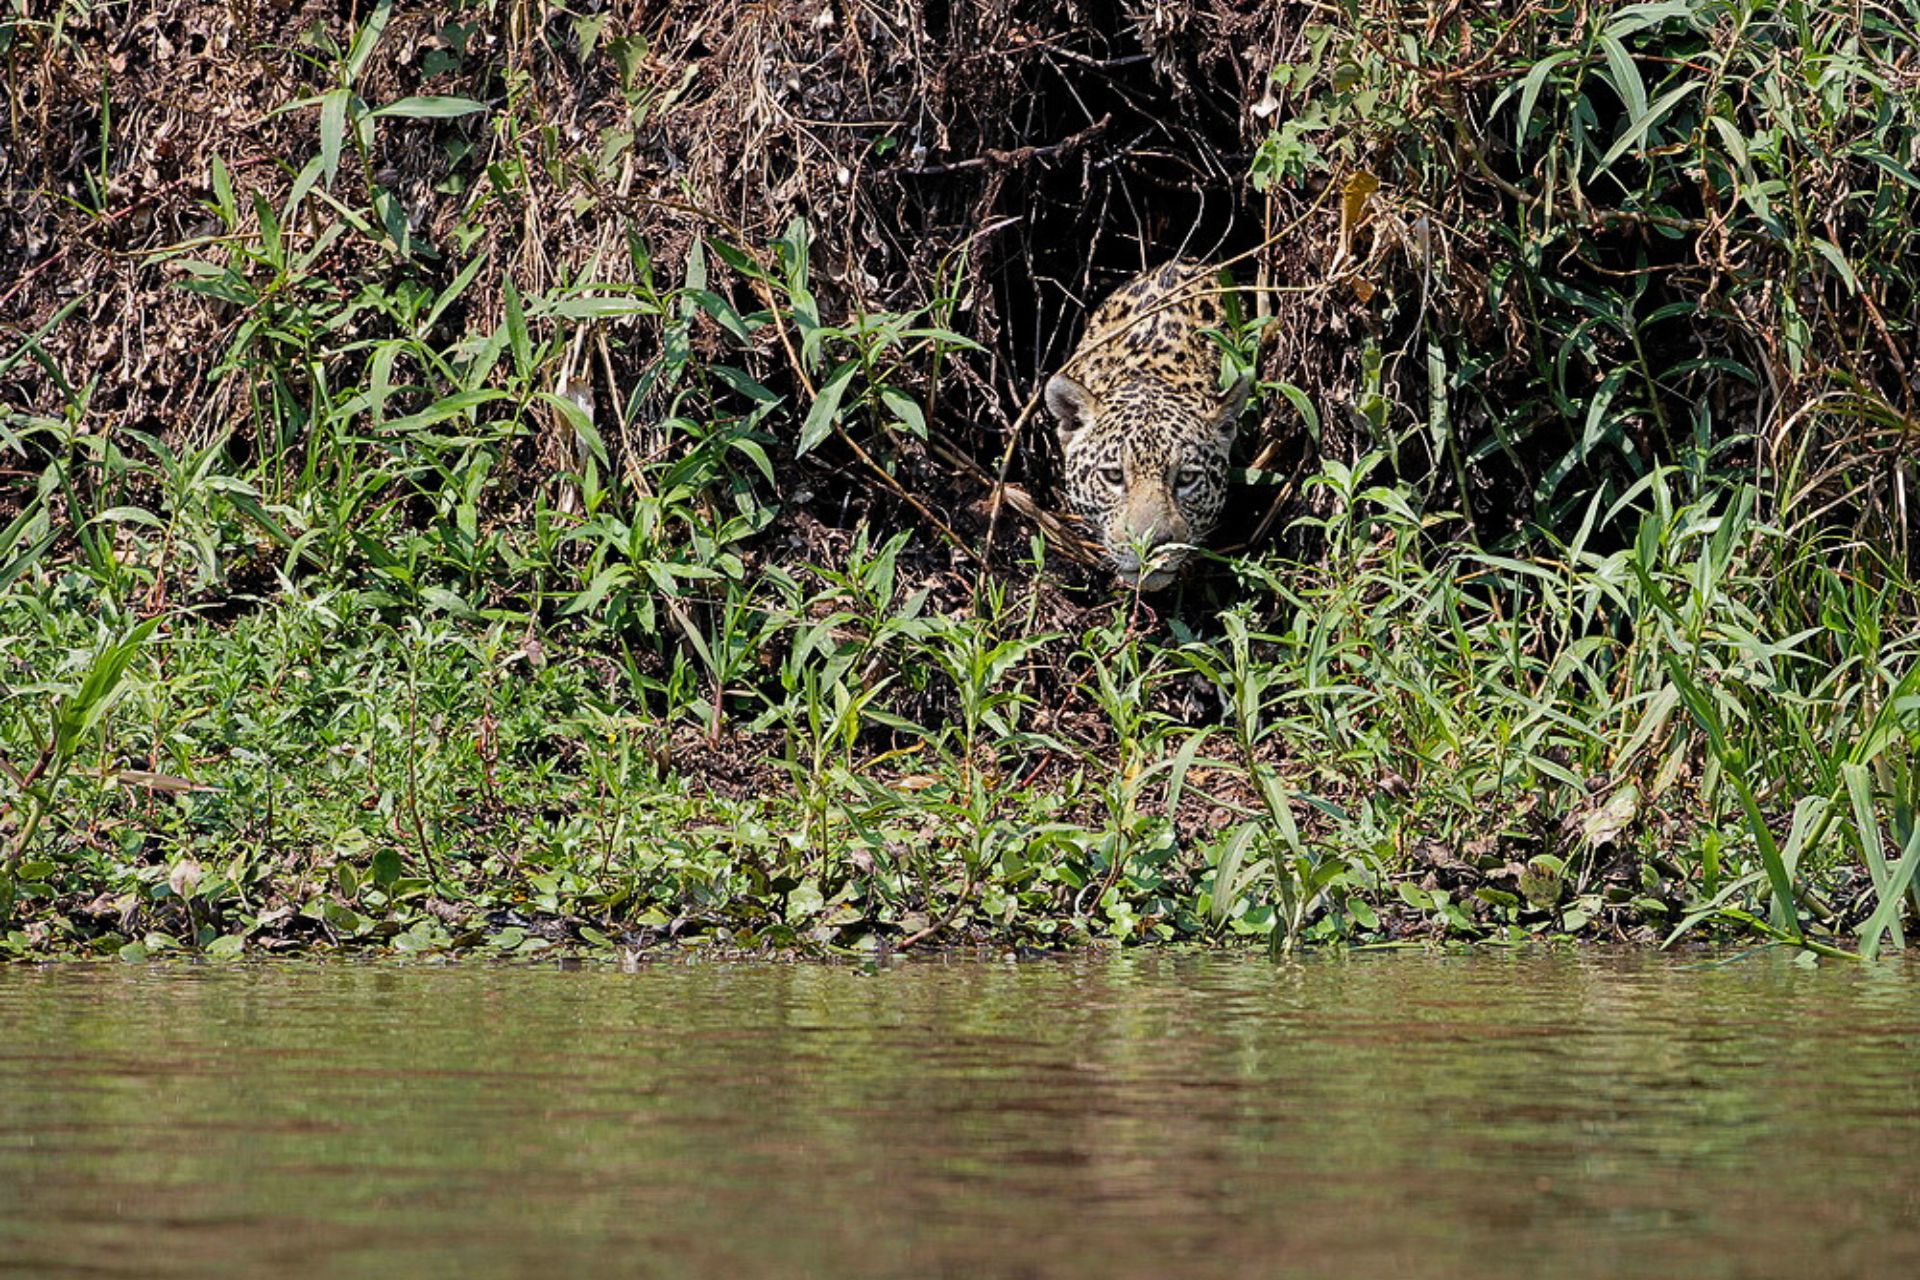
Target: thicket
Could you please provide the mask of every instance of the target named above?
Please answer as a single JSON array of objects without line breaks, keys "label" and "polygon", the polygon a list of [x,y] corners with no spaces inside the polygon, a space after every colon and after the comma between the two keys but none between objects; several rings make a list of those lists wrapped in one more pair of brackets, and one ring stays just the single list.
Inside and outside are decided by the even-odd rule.
[{"label": "thicket", "polygon": [[[1272,942],[1757,935],[1827,950],[1900,944],[1919,853],[1911,438],[1919,416],[1920,5],[1900,3],[1140,3],[1011,2],[228,4],[11,0],[0,14],[7,111],[0,165],[0,952],[246,950],[359,939],[419,950],[699,938],[752,945],[1258,937]],[[1260,375],[1232,528],[1201,574],[1145,601],[1116,593],[1049,505],[1055,461],[1037,392],[1106,288],[1175,253],[1221,261],[1243,286],[1224,348]]]}]

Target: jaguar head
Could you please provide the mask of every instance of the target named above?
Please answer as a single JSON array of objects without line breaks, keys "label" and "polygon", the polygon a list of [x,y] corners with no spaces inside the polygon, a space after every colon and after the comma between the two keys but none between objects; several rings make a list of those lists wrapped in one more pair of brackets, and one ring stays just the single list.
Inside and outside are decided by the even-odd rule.
[{"label": "jaguar head", "polygon": [[1225,394],[1199,400],[1157,379],[1130,379],[1098,395],[1064,372],[1047,383],[1046,402],[1057,423],[1064,461],[1067,504],[1089,523],[1120,581],[1143,590],[1158,590],[1172,582],[1179,568],[1216,526],[1226,499],[1229,456],[1250,385],[1246,377]]}]

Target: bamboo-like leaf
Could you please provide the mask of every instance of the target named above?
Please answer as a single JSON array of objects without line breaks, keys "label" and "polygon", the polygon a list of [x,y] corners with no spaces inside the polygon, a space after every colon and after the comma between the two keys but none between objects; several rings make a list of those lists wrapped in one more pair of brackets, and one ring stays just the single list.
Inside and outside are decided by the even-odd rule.
[{"label": "bamboo-like leaf", "polygon": [[[1888,889],[1891,880],[1878,820],[1873,810],[1870,772],[1865,765],[1849,761],[1840,767],[1854,815],[1857,839],[1876,892],[1876,911],[1891,898],[1898,905],[1901,894],[1897,891],[1890,895]],[[1881,930],[1862,929],[1862,954],[1870,958],[1879,938]],[[1894,946],[1904,949],[1905,943],[1897,911],[1890,918]]]},{"label": "bamboo-like leaf", "polygon": [[79,745],[97,726],[125,691],[123,680],[128,666],[157,629],[160,619],[154,618],[137,625],[119,639],[105,643],[94,655],[78,690],[61,701],[55,713],[54,743],[57,757],[63,761],[71,758]]},{"label": "bamboo-like leaf", "polygon": [[1274,386],[1301,417],[1304,426],[1310,438],[1316,442],[1320,439],[1321,429],[1321,420],[1317,409],[1305,391],[1290,382],[1279,382]]},{"label": "bamboo-like leaf", "polygon": [[1746,170],[1749,164],[1747,142],[1733,121],[1718,115],[1709,116],[1708,122],[1720,137],[1723,146],[1728,154],[1741,169]]},{"label": "bamboo-like leaf", "polygon": [[368,415],[373,425],[377,427],[384,423],[386,405],[392,390],[391,380],[393,364],[401,351],[402,343],[390,341],[380,344],[375,350],[369,368]]},{"label": "bamboo-like leaf", "polygon": [[174,775],[132,768],[106,772],[104,778],[119,785],[132,786],[165,794],[183,794],[217,792],[225,789],[216,785],[199,782]]},{"label": "bamboo-like leaf", "polygon": [[[289,188],[289,195],[283,207],[282,216],[286,222],[292,223],[304,199],[321,179],[325,172],[325,155],[316,155],[304,165]],[[262,235],[263,245],[268,241],[265,232],[266,221],[273,216],[269,208],[262,218],[263,229]],[[277,230],[269,252],[278,252]],[[264,209],[264,203],[256,196],[257,208]]]},{"label": "bamboo-like leaf", "polygon": [[928,439],[928,425],[920,404],[915,398],[899,388],[889,386],[881,389],[880,396],[882,403],[915,438],[923,440]]},{"label": "bamboo-like leaf", "polygon": [[520,295],[509,278],[503,282],[503,305],[505,326],[517,376],[523,380],[531,377],[533,366],[530,334]]},{"label": "bamboo-like leaf", "polygon": [[1859,284],[1853,269],[1837,245],[1822,237],[1814,236],[1810,240],[1813,249],[1832,265],[1839,274],[1851,294],[1858,294]]},{"label": "bamboo-like leaf", "polygon": [[391,19],[394,0],[378,0],[374,8],[352,39],[344,69],[346,83],[350,85],[357,81]]},{"label": "bamboo-like leaf", "polygon": [[605,443],[586,408],[570,396],[541,390],[536,396],[561,414],[575,434],[586,446],[595,459],[604,467],[609,463]]},{"label": "bamboo-like leaf", "polygon": [[1605,34],[1617,40],[1651,26],[1676,18],[1692,19],[1699,0],[1649,0],[1649,2],[1628,4],[1613,11],[1604,29]]},{"label": "bamboo-like leaf", "polygon": [[588,611],[598,606],[615,588],[623,585],[632,579],[633,575],[631,568],[623,563],[603,567],[592,579],[586,589],[575,595],[561,611],[563,617]]},{"label": "bamboo-like leaf", "polygon": [[1630,123],[1640,121],[1648,112],[1646,92],[1636,64],[1618,36],[1603,33],[1598,42],[1607,61],[1610,81],[1627,109]]},{"label": "bamboo-like leaf", "polygon": [[1898,919],[1906,893],[1915,880],[1916,869],[1920,867],[1920,824],[1916,824],[1904,848],[1900,863],[1891,869],[1886,885],[1873,912],[1861,932],[1861,956],[1869,961],[1877,956],[1883,935],[1892,930],[1896,946],[1904,947],[1904,940],[1899,930]]},{"label": "bamboo-like leaf", "polygon": [[1794,907],[1793,881],[1747,777],[1745,758],[1731,747],[1712,701],[1690,675],[1677,655],[1665,651],[1661,656],[1674,683],[1693,716],[1708,737],[1710,749],[1721,764],[1726,783],[1733,788],[1746,817],[1749,834],[1753,837],[1773,894],[1774,925],[1796,942],[1802,937]]},{"label": "bamboo-like leaf", "polygon": [[488,389],[452,393],[442,398],[426,409],[388,422],[387,429],[391,432],[405,432],[416,431],[452,418],[470,415],[474,409],[484,404],[509,398],[504,392]]},{"label": "bamboo-like leaf", "polygon": [[1562,50],[1550,54],[1532,67],[1523,81],[1516,123],[1515,142],[1516,150],[1524,153],[1528,128],[1539,96],[1548,77],[1554,70],[1577,56],[1574,50]]},{"label": "bamboo-like leaf", "polygon": [[39,562],[61,534],[59,528],[45,527],[30,544],[21,547],[22,540],[43,516],[41,500],[36,496],[26,502],[22,510],[0,533],[0,591],[5,590],[18,577]]},{"label": "bamboo-like leaf", "polygon": [[215,154],[212,159],[210,169],[210,178],[223,228],[228,231],[234,230],[238,221],[238,212],[228,169],[221,155]]},{"label": "bamboo-like leaf", "polygon": [[348,89],[338,88],[323,95],[320,101],[319,132],[321,169],[320,176],[329,189],[335,181],[346,135],[347,111],[352,95]]},{"label": "bamboo-like leaf", "polygon": [[490,256],[487,252],[482,251],[475,256],[437,297],[420,326],[423,331],[432,329],[449,307],[460,298]]},{"label": "bamboo-like leaf", "polygon": [[1704,86],[1695,80],[1663,94],[1651,107],[1645,108],[1633,118],[1628,129],[1621,135],[1603,156],[1596,172],[1603,171],[1630,148],[1638,143],[1683,99]]},{"label": "bamboo-like leaf", "polygon": [[1257,873],[1259,867],[1247,865],[1247,850],[1259,831],[1255,823],[1242,823],[1230,837],[1216,866],[1209,915],[1216,926],[1226,923],[1247,887]]},{"label": "bamboo-like leaf", "polygon": [[387,118],[436,119],[455,118],[487,111],[486,105],[472,99],[450,96],[414,96],[400,99],[369,112],[372,118]]},{"label": "bamboo-like leaf", "polygon": [[1920,177],[1891,157],[1882,153],[1874,152],[1867,155],[1869,161],[1910,188],[1920,192]]},{"label": "bamboo-like leaf", "polygon": [[805,456],[831,433],[842,400],[858,367],[858,362],[850,360],[841,364],[821,387],[803,422],[799,439],[796,446],[796,456]]},{"label": "bamboo-like leaf", "polygon": [[1615,774],[1623,773],[1627,763],[1658,733],[1664,728],[1679,700],[1679,690],[1671,683],[1664,684],[1648,699],[1646,708],[1630,737],[1614,759],[1612,769]]},{"label": "bamboo-like leaf", "polygon": [[1212,731],[1205,727],[1189,733],[1169,765],[1165,799],[1165,810],[1170,818],[1177,813],[1187,776],[1201,746],[1208,740]]}]

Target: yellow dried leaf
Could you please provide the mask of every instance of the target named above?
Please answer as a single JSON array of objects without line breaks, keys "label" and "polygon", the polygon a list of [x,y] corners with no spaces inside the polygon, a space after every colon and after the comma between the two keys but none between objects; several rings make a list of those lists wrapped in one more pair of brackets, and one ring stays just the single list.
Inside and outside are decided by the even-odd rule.
[{"label": "yellow dried leaf", "polygon": [[1370,197],[1380,188],[1380,180],[1369,172],[1363,170],[1351,174],[1344,184],[1342,204],[1342,237],[1363,222]]}]

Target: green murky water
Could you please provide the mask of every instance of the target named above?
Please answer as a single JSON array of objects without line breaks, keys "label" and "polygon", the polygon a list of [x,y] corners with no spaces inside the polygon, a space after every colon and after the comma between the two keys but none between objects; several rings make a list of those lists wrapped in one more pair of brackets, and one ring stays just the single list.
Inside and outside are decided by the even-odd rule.
[{"label": "green murky water", "polygon": [[1772,954],[1728,964],[1591,956],[1357,957],[1276,968],[1256,959],[1128,958],[1025,964],[923,962],[877,972],[831,967],[665,965],[641,971],[406,967],[68,967],[0,971],[0,1276],[1458,1276],[1920,1275],[1920,968],[1797,967]]}]

